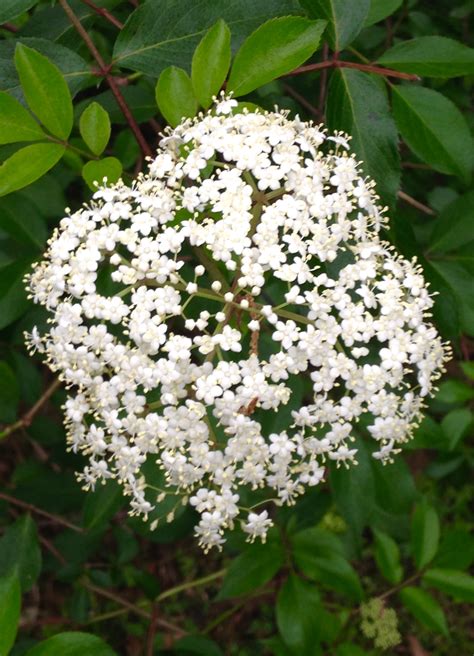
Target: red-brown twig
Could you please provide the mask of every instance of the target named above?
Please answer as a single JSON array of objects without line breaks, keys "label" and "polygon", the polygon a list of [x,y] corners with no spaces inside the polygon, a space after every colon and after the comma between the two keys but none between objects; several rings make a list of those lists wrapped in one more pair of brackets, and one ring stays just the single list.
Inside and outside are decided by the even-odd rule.
[{"label": "red-brown twig", "polygon": [[312,105],[305,97],[294,89],[289,85],[283,82],[283,88],[288,94],[294,98],[314,116],[317,120],[321,121],[322,115],[317,108]]},{"label": "red-brown twig", "polygon": [[288,73],[284,77],[290,77],[306,73],[307,72],[311,72],[330,68],[335,67],[334,60],[328,60],[326,61],[320,62],[312,64],[306,64],[308,65],[301,66]]},{"label": "red-brown twig", "polygon": [[156,604],[152,604],[152,609],[151,616],[147,632],[146,639],[145,652],[145,656],[151,656],[155,653],[154,646],[155,637],[158,626],[157,627],[158,613],[158,609]]},{"label": "red-brown twig", "polygon": [[81,585],[88,590],[113,601],[139,616],[146,619],[150,619],[151,615],[147,610],[136,605],[114,592],[102,587],[95,585],[86,579],[81,580]]},{"label": "red-brown twig", "polygon": [[429,656],[428,653],[424,650],[419,641],[415,636],[409,634],[408,640],[410,651],[411,656]]},{"label": "red-brown twig", "polygon": [[105,78],[115,98],[117,103],[134,135],[136,140],[145,156],[152,156],[152,151],[143,135],[124,98],[121,92],[118,84],[114,76],[110,74],[111,65],[106,63],[87,32],[82,25],[80,21],[66,0],[58,0],[61,6],[78,33],[84,41],[87,47],[97,63],[99,68],[99,74]]},{"label": "red-brown twig", "polygon": [[48,512],[42,509],[0,491],[0,498],[14,505],[27,511],[44,517],[48,519],[52,522],[70,529],[76,532],[80,533],[84,532],[82,528],[57,515]]},{"label": "red-brown twig", "polygon": [[10,32],[15,34],[16,33],[18,32],[19,28],[11,23],[4,23],[0,25],[1,29],[3,29]]},{"label": "red-brown twig", "polygon": [[421,163],[411,162],[407,161],[403,161],[402,160],[401,165],[403,168],[407,168],[425,170],[430,170],[431,168],[429,165]]},{"label": "red-brown twig", "polygon": [[[83,587],[95,593],[111,600],[131,612],[143,618],[150,620],[152,619],[152,614],[145,609],[129,601],[113,591],[97,586],[85,579],[82,579],[81,583]],[[154,618],[155,625],[167,629],[172,632],[177,636],[181,637],[186,635],[186,631],[174,624],[158,617]],[[96,621],[98,617],[93,620]]]},{"label": "red-brown twig", "polygon": [[404,192],[400,190],[397,194],[400,199],[428,215],[433,216],[437,213],[432,209]]},{"label": "red-brown twig", "polygon": [[43,536],[39,535],[38,538],[39,541],[45,548],[47,550],[64,566],[67,562],[66,558],[59,551],[50,541]]},{"label": "red-brown twig", "polygon": [[[328,73],[327,69],[323,69],[320,77],[318,109],[322,117],[324,117],[324,111],[326,96],[327,81]],[[324,43],[322,53],[323,61],[327,61],[329,51],[329,47],[327,43]]]},{"label": "red-brown twig", "polygon": [[340,60],[335,58],[325,61],[312,64],[308,64],[297,68],[286,75],[285,77],[293,76],[309,72],[331,68],[350,68],[380,75],[387,77],[393,77],[407,80],[416,81],[420,79],[417,75],[402,72],[380,66],[369,64],[365,64]]},{"label": "red-brown twig", "polygon": [[26,413],[23,417],[16,422],[8,426],[2,431],[0,433],[0,439],[5,438],[12,433],[18,430],[29,427],[37,413],[60,386],[62,381],[55,380],[46,390],[40,398]]},{"label": "red-brown twig", "polygon": [[85,4],[92,9],[96,13],[104,18],[120,30],[124,28],[124,24],[111,14],[107,9],[100,7],[96,5],[90,0],[80,0]]}]

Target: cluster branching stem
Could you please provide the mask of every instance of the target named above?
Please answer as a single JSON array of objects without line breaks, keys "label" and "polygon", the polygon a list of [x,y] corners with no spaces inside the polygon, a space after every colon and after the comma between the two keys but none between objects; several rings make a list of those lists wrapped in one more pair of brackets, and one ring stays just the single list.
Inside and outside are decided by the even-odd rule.
[{"label": "cluster branching stem", "polygon": [[70,6],[67,0],[58,0],[61,6],[76,30],[83,40],[98,65],[99,69],[98,73],[106,80],[116,101],[126,120],[143,154],[148,157],[152,157],[152,151],[138,125],[120,90],[119,86],[116,79],[111,73],[111,65],[106,63],[91,38]]}]

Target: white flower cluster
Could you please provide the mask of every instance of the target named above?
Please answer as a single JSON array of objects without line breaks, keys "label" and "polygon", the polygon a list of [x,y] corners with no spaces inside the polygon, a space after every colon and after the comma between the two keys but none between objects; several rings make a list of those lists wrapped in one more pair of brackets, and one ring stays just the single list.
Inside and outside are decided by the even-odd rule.
[{"label": "white flower cluster", "polygon": [[[80,477],[88,488],[111,477],[117,479],[131,498],[132,513],[149,514],[164,496],[143,476],[144,461],[151,461],[164,472],[167,490],[182,493],[201,516],[195,531],[204,549],[223,544],[225,530],[233,527],[238,515],[249,539],[263,538],[272,522],[268,513],[239,505],[250,489],[271,488],[268,498],[287,504],[324,478],[326,459],[349,465],[355,462],[354,434],[361,416],[376,447],[373,457],[388,462],[418,423],[423,402],[441,371],[448,351],[427,319],[432,303],[418,265],[395,255],[378,234],[383,220],[372,183],[363,178],[343,134],[327,135],[321,128],[280,113],[254,112],[232,113],[235,101],[225,97],[210,113],[182,123],[162,139],[157,157],[130,188],[122,183],[98,189],[91,204],[65,217],[51,238],[47,254],[28,279],[32,297],[51,312],[49,334],[31,333],[29,344],[46,355],[49,364],[71,392],[65,407],[70,447],[88,456],[89,463]],[[302,398],[290,413],[285,407],[297,390]]]}]

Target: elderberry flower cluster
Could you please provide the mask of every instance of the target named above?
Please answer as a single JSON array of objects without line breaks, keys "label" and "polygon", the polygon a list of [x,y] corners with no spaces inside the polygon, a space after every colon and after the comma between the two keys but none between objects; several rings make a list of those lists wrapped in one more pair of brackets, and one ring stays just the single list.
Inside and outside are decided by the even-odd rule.
[{"label": "elderberry flower cluster", "polygon": [[[258,511],[248,501],[254,491],[264,487],[278,504],[290,504],[309,487],[322,482],[327,460],[348,465],[356,462],[355,431],[361,418],[374,444],[373,458],[386,462],[409,437],[420,418],[423,401],[441,372],[448,351],[427,319],[433,304],[417,263],[398,257],[378,235],[384,220],[372,182],[364,178],[343,134],[328,135],[322,128],[278,112],[235,112],[236,101],[225,97],[208,113],[185,121],[161,140],[157,156],[130,187],[122,183],[98,188],[90,204],[64,217],[50,240],[47,253],[28,278],[31,296],[50,311],[50,331],[42,335],[35,329],[29,336],[29,346],[41,352],[70,392],[65,408],[69,447],[89,457],[80,478],[87,488],[114,477],[131,498],[131,512],[148,516],[168,491],[181,493],[201,516],[195,532],[205,550],[224,543],[224,532],[239,520],[249,539],[264,538],[272,521],[268,510]],[[165,491],[153,488],[144,473],[145,462],[163,472]]]}]

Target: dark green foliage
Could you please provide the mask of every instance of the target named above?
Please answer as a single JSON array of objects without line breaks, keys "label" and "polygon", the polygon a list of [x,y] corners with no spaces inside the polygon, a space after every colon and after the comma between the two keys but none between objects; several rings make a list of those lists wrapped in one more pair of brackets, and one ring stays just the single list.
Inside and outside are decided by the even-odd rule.
[{"label": "dark green foliage", "polygon": [[[106,0],[0,0],[0,656],[223,656],[379,656],[383,653],[415,653],[414,635],[421,654],[470,654],[474,640],[472,625],[474,545],[472,511],[474,364],[474,214],[472,116],[474,52],[469,23],[470,1],[454,0],[426,3],[416,0]],[[335,130],[348,132],[364,173],[375,180],[382,204],[390,207],[386,236],[406,258],[417,257],[436,296],[434,322],[453,347],[453,360],[413,440],[386,468],[372,459],[363,424],[355,437],[358,465],[347,470],[327,462],[326,481],[291,506],[271,511],[275,524],[265,544],[247,544],[236,530],[220,552],[202,554],[193,535],[196,514],[169,493],[145,523],[127,515],[127,502],[116,482],[83,493],[73,473],[83,467],[83,457],[67,450],[62,422],[64,394],[38,359],[25,355],[23,332],[46,322],[45,313],[30,304],[23,279],[66,210],[90,199],[97,180],[132,182],[157,147],[162,129],[209,107],[223,88],[233,92],[244,107],[282,108]],[[375,644],[393,610],[397,615],[402,644],[383,650]],[[295,383],[283,419],[309,394],[304,376]],[[361,617],[374,601],[382,606],[376,623],[361,630]],[[146,464],[158,491],[166,486],[163,475],[151,458]],[[262,504],[261,491],[252,491],[244,505]],[[268,431],[279,431],[283,417],[276,415]]]}]

